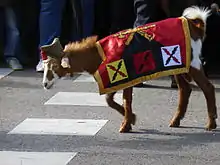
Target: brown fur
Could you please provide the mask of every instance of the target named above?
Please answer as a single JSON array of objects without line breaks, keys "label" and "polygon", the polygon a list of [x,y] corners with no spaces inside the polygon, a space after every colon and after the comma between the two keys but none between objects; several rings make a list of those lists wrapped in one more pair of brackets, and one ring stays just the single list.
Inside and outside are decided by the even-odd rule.
[{"label": "brown fur", "polygon": [[76,52],[80,53],[95,47],[97,39],[97,36],[91,36],[93,37],[89,37],[84,39],[80,42],[76,42],[67,44],[65,47],[64,52],[70,52],[74,55],[73,53],[77,53]]},{"label": "brown fur", "polygon": [[[198,70],[191,67],[188,74],[176,75],[175,78],[178,84],[179,93],[179,97],[177,110],[175,114],[170,123],[170,127],[179,127],[180,121],[184,116],[186,112],[189,99],[192,89],[189,83],[193,79],[201,89],[205,95],[208,111],[208,123],[206,127],[208,130],[215,129],[217,125],[215,120],[217,117],[215,95],[214,86],[209,81],[202,70]],[[97,49],[96,44],[97,37],[89,37],[81,42],[73,43],[68,44],[65,48],[64,53],[65,54],[63,58],[68,58],[70,62],[70,66],[69,70],[65,70],[65,72],[74,73],[79,72],[86,71],[91,74],[95,73],[102,61]],[[117,111],[124,116],[124,121],[123,121],[119,131],[122,132],[128,132],[132,129],[131,124],[135,124],[136,118],[135,114],[132,113],[132,97],[133,87],[131,87],[123,90],[123,105],[120,105],[114,101],[114,96],[116,92],[112,93],[106,95],[106,101],[109,106]],[[203,34],[199,28],[194,24],[190,20],[189,22],[191,35],[193,39],[198,39],[203,37],[204,32],[203,30]]]},{"label": "brown fur", "polygon": [[190,20],[188,21],[189,27],[191,34],[191,36],[194,40],[203,39],[205,34],[204,24],[202,20],[198,19],[194,20]]},{"label": "brown fur", "polygon": [[91,74],[95,73],[95,72],[100,64],[101,64],[102,60],[97,50],[96,46],[97,36],[91,36],[93,37],[89,37],[81,41],[82,42],[71,43],[67,45],[66,46],[64,50],[64,57],[67,57],[69,60],[71,68],[74,72],[79,72],[86,71]]}]

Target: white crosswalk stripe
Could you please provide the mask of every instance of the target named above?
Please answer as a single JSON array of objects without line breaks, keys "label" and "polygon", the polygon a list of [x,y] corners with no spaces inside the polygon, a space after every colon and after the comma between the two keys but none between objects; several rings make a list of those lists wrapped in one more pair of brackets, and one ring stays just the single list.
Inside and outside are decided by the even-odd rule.
[{"label": "white crosswalk stripe", "polygon": [[31,118],[27,118],[21,123],[17,126],[11,131],[10,130],[9,134],[25,134],[46,135],[70,135],[89,136],[93,136],[106,124],[107,120],[98,120],[78,119],[43,119]]},{"label": "white crosswalk stripe", "polygon": [[75,79],[74,82],[95,82],[95,81],[94,77],[89,75],[86,73],[81,73],[83,74],[79,74],[81,75]]},{"label": "white crosswalk stripe", "polygon": [[[47,105],[69,105],[86,106],[107,106],[107,104],[105,101],[105,96],[103,95],[100,96],[98,93],[77,92],[59,92],[55,95],[44,104]],[[118,94],[116,94],[115,98],[121,105],[122,103],[122,94],[120,93]]]},{"label": "white crosswalk stripe", "polygon": [[[91,119],[83,119],[83,115],[81,119],[69,119],[47,118],[27,118],[7,133],[10,135],[35,135],[74,136],[95,136],[109,120],[103,119],[104,120]],[[0,158],[1,162],[5,165],[67,165],[77,154],[77,152],[29,152],[7,151],[0,151]],[[63,91],[57,93],[44,103],[45,106],[55,105],[60,106],[68,105],[75,106],[99,106],[97,107],[108,106],[105,102],[105,96],[100,96],[99,93],[77,92],[61,92]],[[93,77],[83,73],[83,74],[77,77],[73,82],[84,83],[90,83],[95,82]],[[117,93],[116,98],[120,104],[122,95]],[[3,75],[10,73],[9,70],[5,70],[0,73]]]},{"label": "white crosswalk stripe", "polygon": [[6,76],[12,72],[13,72],[13,70],[9,68],[0,68],[0,79],[1,79]]},{"label": "white crosswalk stripe", "polygon": [[65,152],[26,152],[8,151],[0,151],[0,156],[1,164],[4,165],[67,165],[67,163],[78,153],[71,152],[73,153]]}]

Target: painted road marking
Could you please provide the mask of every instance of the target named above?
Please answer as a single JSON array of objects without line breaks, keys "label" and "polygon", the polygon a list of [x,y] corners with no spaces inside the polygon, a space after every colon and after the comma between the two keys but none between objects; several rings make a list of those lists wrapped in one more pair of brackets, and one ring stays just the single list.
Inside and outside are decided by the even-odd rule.
[{"label": "painted road marking", "polygon": [[89,136],[93,136],[106,124],[108,120],[101,120],[81,119],[47,119],[31,118],[27,118],[22,122],[18,125],[11,131],[7,134],[20,134],[49,135],[66,135]]}]

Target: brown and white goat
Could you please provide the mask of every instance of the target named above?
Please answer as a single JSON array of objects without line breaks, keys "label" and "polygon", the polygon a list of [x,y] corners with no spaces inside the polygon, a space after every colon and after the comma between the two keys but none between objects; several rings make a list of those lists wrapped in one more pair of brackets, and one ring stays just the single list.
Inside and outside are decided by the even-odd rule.
[{"label": "brown and white goat", "polygon": [[[205,36],[206,26],[206,20],[209,14],[209,11],[203,8],[200,8],[196,6],[192,6],[184,10],[182,16],[186,18],[188,22],[191,38],[192,58],[190,68],[188,74],[183,74],[175,75],[175,78],[178,84],[179,93],[179,97],[177,110],[170,123],[170,127],[180,127],[180,121],[184,116],[186,112],[189,99],[192,89],[189,83],[192,80],[194,80],[204,93],[206,100],[208,112],[208,122],[206,127],[208,131],[217,128],[216,121],[217,115],[215,95],[215,91],[214,87],[211,82],[207,79],[203,72],[200,58],[202,45],[202,42]],[[61,45],[59,50],[55,50],[55,49],[51,51],[51,47],[57,43],[59,39],[55,39],[51,46],[42,46],[42,53],[48,57],[48,58],[44,60],[44,71],[43,84],[44,88],[49,89],[52,85],[56,77],[64,77],[67,74],[71,74],[85,71],[92,75],[95,73],[99,66],[102,62],[100,55],[96,46],[97,37],[88,37],[81,42],[71,43],[66,45],[64,51],[62,50]],[[115,93],[111,93],[106,95],[106,100],[109,106],[117,111],[124,116],[124,121],[123,121],[119,131],[122,132],[128,132],[132,129],[131,124],[135,124],[136,117],[134,113],[132,113],[132,97],[133,87],[128,88],[123,90],[123,105],[120,105],[114,101],[114,97]]]}]

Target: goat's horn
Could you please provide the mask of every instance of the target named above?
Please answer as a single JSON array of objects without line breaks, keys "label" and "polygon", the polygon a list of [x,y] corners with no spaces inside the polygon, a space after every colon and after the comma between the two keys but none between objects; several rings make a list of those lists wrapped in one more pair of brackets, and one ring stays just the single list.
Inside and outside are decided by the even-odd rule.
[{"label": "goat's horn", "polygon": [[63,53],[63,48],[58,38],[55,38],[51,44],[49,45],[47,45],[41,46],[41,51],[45,53],[46,55],[51,57],[56,58],[62,57]]}]

